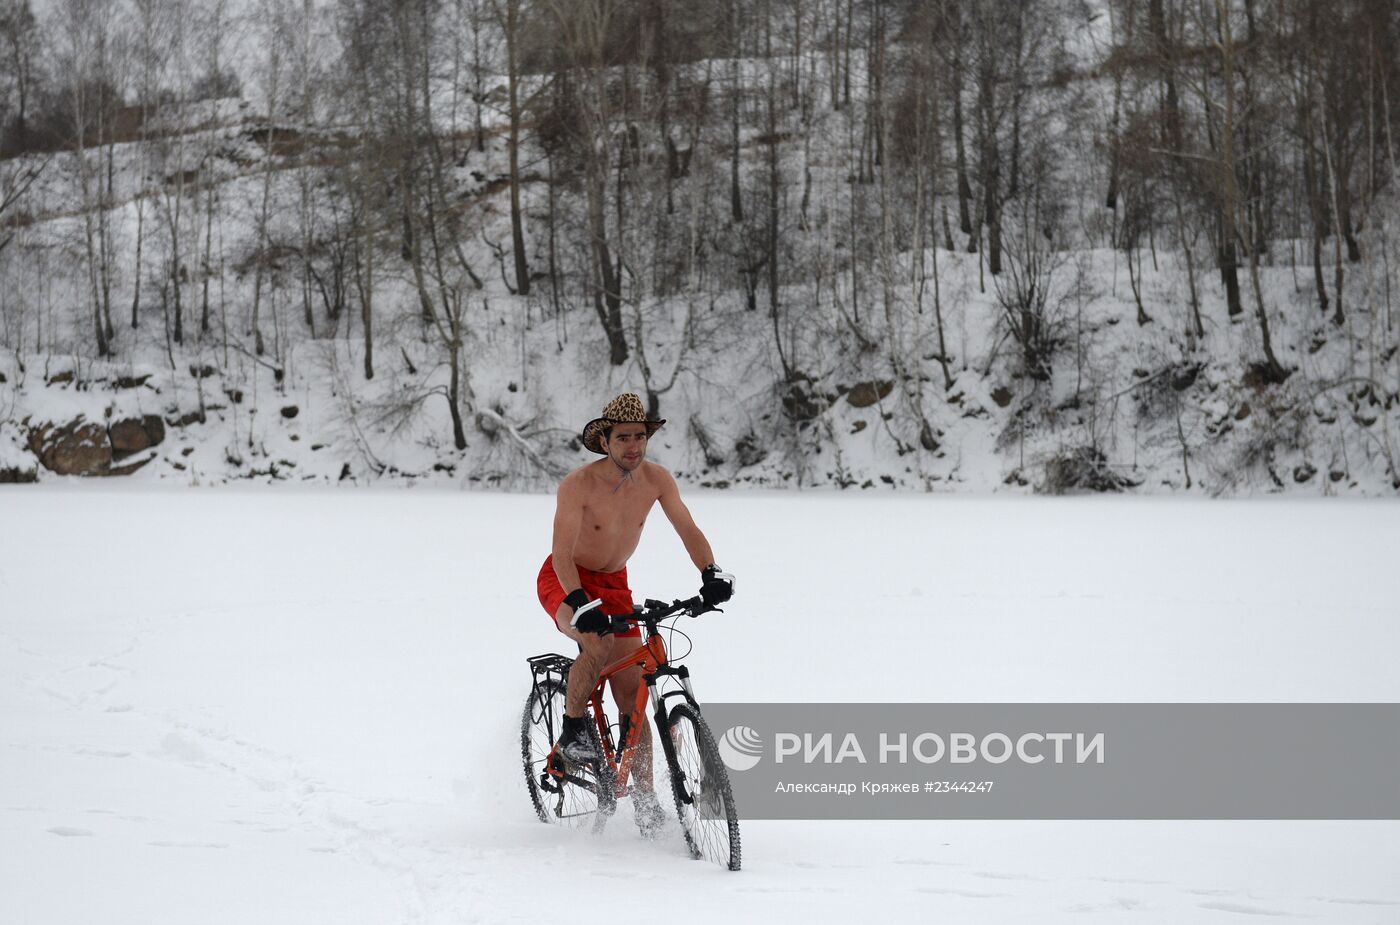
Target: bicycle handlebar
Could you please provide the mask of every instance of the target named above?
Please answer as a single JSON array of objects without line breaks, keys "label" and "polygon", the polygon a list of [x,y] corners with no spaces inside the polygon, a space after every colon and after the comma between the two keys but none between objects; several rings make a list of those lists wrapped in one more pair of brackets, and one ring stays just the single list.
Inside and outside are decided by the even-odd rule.
[{"label": "bicycle handlebar", "polygon": [[719,608],[706,605],[701,597],[698,595],[686,600],[676,599],[669,604],[652,599],[645,599],[645,607],[635,608],[631,615],[608,615],[608,626],[599,632],[600,635],[611,635],[629,630],[635,625],[658,622],[663,619],[684,614],[693,617],[709,612],[722,612]]}]

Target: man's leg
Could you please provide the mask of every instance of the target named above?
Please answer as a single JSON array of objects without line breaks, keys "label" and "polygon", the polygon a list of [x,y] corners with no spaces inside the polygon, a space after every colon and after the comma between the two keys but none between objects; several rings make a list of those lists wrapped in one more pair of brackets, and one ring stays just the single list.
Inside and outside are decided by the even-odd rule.
[{"label": "man's leg", "polygon": [[[657,838],[662,831],[665,817],[655,792],[653,778],[653,750],[651,724],[645,706],[641,712],[636,749],[631,763],[632,784],[631,789],[634,815],[641,834],[648,838]],[[643,669],[639,666],[633,666],[610,677],[610,687],[620,715],[629,715],[635,705],[639,690],[645,689],[642,682]],[[614,648],[610,658],[621,658],[636,648],[640,641],[639,637],[613,638]]]},{"label": "man's leg", "polygon": [[571,667],[567,681],[565,712],[569,717],[581,717],[602,672],[609,662],[614,637],[603,637],[593,633],[581,633],[569,624],[573,617],[572,608],[565,604],[555,613],[555,622],[560,631],[579,644],[581,650]]},{"label": "man's leg", "polygon": [[[640,736],[632,764],[632,774],[636,787],[649,791],[653,789],[652,735],[650,723],[645,709],[642,714]],[[635,704],[638,691],[642,686],[642,666],[632,666],[612,676],[610,680],[610,688],[620,716],[629,714]],[[608,656],[608,662],[622,657],[637,648],[641,641],[639,637],[611,637],[612,649]]]}]

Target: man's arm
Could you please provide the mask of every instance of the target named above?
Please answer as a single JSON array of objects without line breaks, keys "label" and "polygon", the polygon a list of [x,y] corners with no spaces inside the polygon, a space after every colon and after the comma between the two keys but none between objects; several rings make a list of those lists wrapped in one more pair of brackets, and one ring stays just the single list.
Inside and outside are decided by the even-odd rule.
[{"label": "man's arm", "polygon": [[581,584],[574,558],[574,554],[583,519],[583,491],[576,478],[570,476],[561,481],[557,495],[557,503],[553,529],[552,557],[553,567],[563,590],[567,593],[580,588]]},{"label": "man's arm", "polygon": [[701,570],[714,563],[714,557],[709,542],[695,523],[688,509],[681,499],[677,483],[667,470],[658,466],[657,470],[661,488],[659,502],[665,514],[683,543],[697,570]]}]

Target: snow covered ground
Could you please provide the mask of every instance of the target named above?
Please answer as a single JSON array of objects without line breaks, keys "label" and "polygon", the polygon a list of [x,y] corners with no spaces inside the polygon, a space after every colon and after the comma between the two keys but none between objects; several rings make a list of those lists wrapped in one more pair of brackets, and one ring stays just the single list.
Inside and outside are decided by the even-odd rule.
[{"label": "snow covered ground", "polygon": [[[1258,914],[1375,925],[1400,923],[1400,822],[746,822],[741,873],[688,860],[678,833],[657,844],[640,840],[625,808],[602,837],[558,830],[535,821],[520,777],[517,738],[530,654],[563,648],[533,597],[534,576],[547,549],[552,498],[434,491],[192,490],[107,482],[0,490],[0,910],[10,923],[366,923],[600,919],[631,903],[670,921],[909,919],[951,922],[1214,922]],[[693,624],[691,665],[701,701],[1400,701],[1400,580],[1392,569],[1400,506],[1375,502],[984,499],[808,493],[691,493],[691,506],[740,591],[727,613]],[[630,570],[640,595],[689,594],[696,577],[659,514]]]}]

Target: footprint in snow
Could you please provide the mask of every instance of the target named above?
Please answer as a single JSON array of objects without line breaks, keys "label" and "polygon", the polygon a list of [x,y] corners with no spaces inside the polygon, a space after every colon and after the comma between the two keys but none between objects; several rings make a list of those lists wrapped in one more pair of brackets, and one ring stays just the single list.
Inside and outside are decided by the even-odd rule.
[{"label": "footprint in snow", "polygon": [[1124,897],[1115,897],[1112,901],[1080,903],[1067,907],[1066,911],[1073,913],[1086,913],[1128,911],[1140,908],[1143,904],[1140,900]]},{"label": "footprint in snow", "polygon": [[1201,903],[1200,907],[1205,909],[1251,915],[1270,916],[1292,916],[1296,913],[1270,909],[1238,903],[1217,901]]},{"label": "footprint in snow", "polygon": [[192,763],[203,763],[207,758],[207,753],[199,744],[171,732],[162,740],[160,752],[155,757],[169,757]]},{"label": "footprint in snow", "polygon": [[914,889],[913,892],[957,896],[967,898],[1001,898],[1012,895],[1004,892],[989,892],[954,888],[920,887]]},{"label": "footprint in snow", "polygon": [[1043,881],[1045,878],[1033,876],[1028,874],[1002,872],[983,871],[979,872],[974,872],[974,876],[998,880],[1037,881]]},{"label": "footprint in snow", "polygon": [[1400,906],[1400,900],[1360,898],[1330,897],[1314,896],[1308,898],[1318,901],[1339,904],[1385,906]]}]

